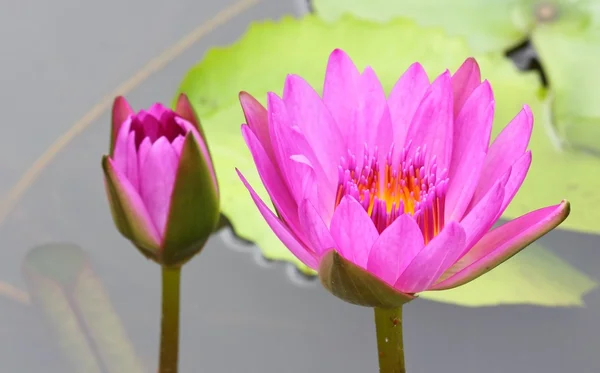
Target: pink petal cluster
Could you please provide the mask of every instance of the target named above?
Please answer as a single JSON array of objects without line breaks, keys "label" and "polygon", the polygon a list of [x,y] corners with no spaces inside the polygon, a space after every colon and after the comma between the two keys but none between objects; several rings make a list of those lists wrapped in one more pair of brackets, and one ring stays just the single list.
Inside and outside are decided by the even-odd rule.
[{"label": "pink petal cluster", "polygon": [[481,81],[480,71],[475,59],[468,58],[454,74],[446,70],[431,83],[422,66],[416,62],[401,76],[387,97],[373,69],[367,66],[361,74],[344,51],[334,50],[329,57],[322,97],[300,76],[287,75],[282,98],[269,91],[266,108],[244,91],[239,96],[248,123],[242,126],[242,133],[276,212],[272,212],[238,171],[262,215],[277,236],[297,258],[313,269],[318,269],[321,258],[332,250],[400,292],[409,294],[451,288],[468,282],[493,268],[562,222],[570,212],[568,202],[536,210],[492,230],[520,187],[531,164],[531,153],[527,148],[533,125],[532,111],[526,105],[489,145],[495,106],[489,81]]}]

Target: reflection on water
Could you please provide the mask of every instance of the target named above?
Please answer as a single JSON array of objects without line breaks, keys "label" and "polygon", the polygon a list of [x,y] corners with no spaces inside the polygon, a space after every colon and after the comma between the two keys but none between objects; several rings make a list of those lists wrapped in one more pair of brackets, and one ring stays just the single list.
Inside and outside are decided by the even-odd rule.
[{"label": "reflection on water", "polygon": [[23,266],[23,273],[26,280],[33,305],[40,314],[65,359],[73,372],[107,373],[120,372],[142,373],[144,370],[125,331],[121,322],[113,307],[100,278],[95,274],[85,252],[73,244],[52,244],[34,248],[27,254]]}]

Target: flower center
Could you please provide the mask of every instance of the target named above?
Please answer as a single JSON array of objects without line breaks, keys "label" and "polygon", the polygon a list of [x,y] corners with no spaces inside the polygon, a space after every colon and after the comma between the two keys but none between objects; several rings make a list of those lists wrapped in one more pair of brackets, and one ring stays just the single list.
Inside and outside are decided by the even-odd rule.
[{"label": "flower center", "polygon": [[393,144],[385,159],[385,165],[381,167],[377,147],[371,153],[365,144],[364,155],[362,165],[358,165],[355,157],[349,150],[348,157],[342,157],[339,172],[339,181],[335,203],[336,208],[346,194],[351,196],[362,204],[380,233],[394,221],[398,216],[407,213],[413,216],[420,228],[427,243],[441,231],[444,225],[444,206],[448,181],[446,169],[438,173],[435,157],[432,158],[427,167],[425,162],[426,148],[418,148],[412,158],[408,158],[406,149],[402,149],[401,154],[394,154]]}]

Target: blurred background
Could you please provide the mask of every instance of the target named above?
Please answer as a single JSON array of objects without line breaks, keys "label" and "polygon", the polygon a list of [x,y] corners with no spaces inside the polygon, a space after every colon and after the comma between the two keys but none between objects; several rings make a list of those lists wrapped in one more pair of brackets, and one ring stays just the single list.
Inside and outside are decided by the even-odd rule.
[{"label": "blurred background", "polygon": [[[532,146],[535,168],[505,218],[569,198],[574,210],[567,223],[466,289],[422,296],[405,307],[405,345],[408,372],[597,372],[600,368],[600,295],[596,287],[600,272],[600,203],[597,150],[600,136],[596,67],[600,61],[599,1],[469,0],[407,2],[403,1],[281,0],[164,1],[156,0],[56,1],[26,0],[2,3],[0,14],[2,130],[0,153],[0,359],[1,372],[149,372],[156,369],[160,314],[160,267],[140,256],[114,229],[104,193],[99,157],[107,151],[112,98],[122,93],[137,110],[158,101],[169,104],[180,90],[190,94],[223,166],[238,163],[251,171],[248,155],[239,148],[241,109],[232,107],[241,88],[262,97],[267,90],[281,90],[284,72],[305,72],[309,81],[320,84],[328,51],[338,46],[349,49],[358,62],[373,63],[388,88],[411,62],[421,59],[431,76],[456,67],[471,54],[481,58],[482,74],[497,86],[498,118],[506,123],[521,104],[530,103],[537,117]],[[378,368],[372,310],[346,304],[325,292],[311,274],[297,264],[250,214],[251,202],[228,173],[221,182],[229,201],[224,206],[236,233],[227,225],[211,239],[201,255],[183,269],[180,357],[180,372],[373,372]]]}]

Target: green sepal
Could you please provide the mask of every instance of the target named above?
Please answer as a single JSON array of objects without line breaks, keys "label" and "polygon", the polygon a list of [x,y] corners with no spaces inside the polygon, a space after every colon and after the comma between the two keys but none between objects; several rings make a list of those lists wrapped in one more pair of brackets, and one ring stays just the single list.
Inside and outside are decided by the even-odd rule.
[{"label": "green sepal", "polygon": [[400,292],[390,286],[368,272],[345,259],[334,250],[331,250],[322,257],[319,267],[318,273],[320,281],[325,288],[331,293],[337,297],[349,303],[362,306],[380,308],[384,309],[397,308],[417,297],[413,295]]},{"label": "green sepal", "polygon": [[190,259],[200,251],[217,226],[220,214],[218,193],[212,178],[209,163],[211,159],[205,159],[194,135],[190,132],[186,136],[183,146],[171,199],[171,204],[164,235],[161,256],[161,263],[166,266],[180,266]]},{"label": "green sepal", "polygon": [[207,144],[206,137],[204,132],[202,128],[200,120],[192,106],[187,95],[185,93],[181,93],[178,97],[175,107],[175,113],[179,116],[192,124],[196,129],[199,133],[204,143]]},{"label": "green sepal", "polygon": [[125,191],[118,181],[115,171],[109,161],[109,157],[105,155],[102,159],[102,167],[104,172],[107,195],[111,212],[115,225],[120,233],[125,237],[133,242],[136,247],[148,258],[155,260],[159,250],[160,242],[156,242],[146,228],[141,217],[136,213],[136,209],[132,206]]}]

